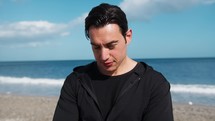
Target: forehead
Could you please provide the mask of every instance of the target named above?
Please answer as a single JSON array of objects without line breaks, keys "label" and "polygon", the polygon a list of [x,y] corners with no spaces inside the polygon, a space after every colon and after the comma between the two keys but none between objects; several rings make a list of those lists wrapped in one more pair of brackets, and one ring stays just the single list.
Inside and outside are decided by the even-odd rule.
[{"label": "forehead", "polygon": [[100,43],[102,41],[106,43],[107,43],[114,40],[119,40],[123,38],[123,37],[120,30],[119,26],[116,24],[108,24],[102,27],[97,27],[99,28],[92,26],[91,28],[90,26],[89,32],[89,36],[91,43]]}]

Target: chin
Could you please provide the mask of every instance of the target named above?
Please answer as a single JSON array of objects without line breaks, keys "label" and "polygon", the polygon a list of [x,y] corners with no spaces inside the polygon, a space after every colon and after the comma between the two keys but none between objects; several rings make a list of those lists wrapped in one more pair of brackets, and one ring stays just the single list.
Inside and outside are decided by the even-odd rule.
[{"label": "chin", "polygon": [[103,67],[103,69],[106,73],[111,74],[115,72],[117,70],[113,67],[108,67],[110,68],[106,68],[104,69]]},{"label": "chin", "polygon": [[101,66],[100,64],[99,69],[99,70],[106,74],[110,74],[114,72],[115,70],[115,68],[113,67],[109,67]]}]

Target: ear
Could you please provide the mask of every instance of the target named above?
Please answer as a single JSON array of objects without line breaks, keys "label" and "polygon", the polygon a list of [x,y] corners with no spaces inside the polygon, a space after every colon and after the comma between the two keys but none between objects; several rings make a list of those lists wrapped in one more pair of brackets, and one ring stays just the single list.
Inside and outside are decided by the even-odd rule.
[{"label": "ear", "polygon": [[129,44],[131,42],[132,38],[132,31],[133,30],[129,29],[128,30],[126,33],[126,34],[125,38],[127,43],[125,44]]}]

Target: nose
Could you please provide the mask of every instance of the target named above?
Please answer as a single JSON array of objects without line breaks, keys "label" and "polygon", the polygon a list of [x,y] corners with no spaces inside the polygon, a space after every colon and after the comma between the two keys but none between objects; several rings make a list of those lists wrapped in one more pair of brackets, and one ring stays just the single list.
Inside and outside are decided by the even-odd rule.
[{"label": "nose", "polygon": [[106,48],[103,48],[101,49],[101,53],[100,57],[102,61],[104,61],[108,60],[110,56],[109,51],[110,50]]}]

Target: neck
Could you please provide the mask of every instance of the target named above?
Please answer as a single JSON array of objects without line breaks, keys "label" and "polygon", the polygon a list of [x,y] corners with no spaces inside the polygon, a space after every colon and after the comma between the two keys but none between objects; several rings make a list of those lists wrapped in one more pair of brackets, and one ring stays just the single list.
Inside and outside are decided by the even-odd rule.
[{"label": "neck", "polygon": [[108,74],[108,75],[113,76],[121,75],[126,73],[130,71],[136,66],[137,62],[126,56],[125,58],[119,66],[115,71]]}]

